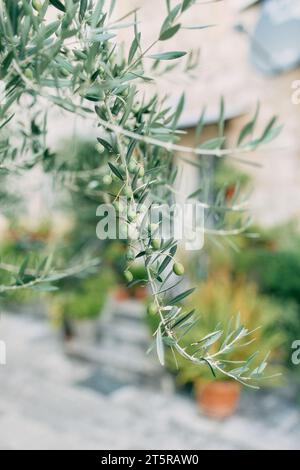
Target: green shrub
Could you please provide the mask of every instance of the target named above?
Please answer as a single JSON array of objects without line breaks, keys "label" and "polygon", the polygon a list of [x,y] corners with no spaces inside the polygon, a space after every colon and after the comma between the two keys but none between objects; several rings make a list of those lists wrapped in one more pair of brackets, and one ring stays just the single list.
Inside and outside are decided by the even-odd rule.
[{"label": "green shrub", "polygon": [[[221,271],[211,276],[206,282],[202,284],[198,292],[192,296],[191,301],[189,305],[190,309],[199,308],[201,315],[197,324],[192,331],[188,332],[185,336],[186,345],[197,342],[199,335],[207,336],[211,356],[224,349],[224,335],[218,333],[226,322],[230,328],[230,323],[235,322],[236,314],[239,313],[241,323],[251,332],[243,341],[243,345],[232,353],[230,345],[226,346],[226,360],[236,362],[236,368],[244,367],[250,358],[255,359],[255,352],[259,349],[259,356],[266,357],[272,351],[272,359],[276,362],[280,362],[283,346],[286,340],[285,335],[274,327],[279,322],[281,315],[281,308],[269,299],[258,294],[257,287],[253,284],[247,283],[242,280],[232,280],[227,272]],[[200,369],[189,363],[182,361],[180,357],[176,357],[176,361],[169,355],[168,360],[169,367],[177,376],[178,382],[182,384],[192,382],[199,378],[211,380],[213,376],[209,369]],[[269,365],[269,373],[273,374],[279,372],[279,367]],[[203,345],[195,343],[194,350]],[[209,336],[212,331],[216,332],[215,337]],[[257,325],[262,325],[258,330]],[[177,371],[176,362],[179,367]]]},{"label": "green shrub", "polygon": [[235,257],[235,266],[238,273],[246,273],[258,283],[262,292],[284,300],[295,300],[300,306],[300,252],[284,251],[268,251],[261,249],[256,250],[249,250]]},{"label": "green shrub", "polygon": [[68,318],[80,320],[97,318],[100,315],[108,296],[109,290],[114,284],[114,276],[112,272],[108,270],[104,270],[104,271],[80,282],[75,282],[74,289],[66,292],[58,293],[53,294],[50,299],[50,314],[52,318],[56,323],[60,323],[64,318]]}]

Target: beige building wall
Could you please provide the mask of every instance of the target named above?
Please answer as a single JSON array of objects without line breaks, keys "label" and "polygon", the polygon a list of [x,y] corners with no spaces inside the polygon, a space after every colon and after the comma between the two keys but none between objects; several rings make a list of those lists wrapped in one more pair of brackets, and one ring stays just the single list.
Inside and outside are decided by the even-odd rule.
[{"label": "beige building wall", "polygon": [[[272,78],[263,76],[249,63],[249,41],[246,36],[233,30],[233,26],[242,21],[248,31],[252,32],[259,15],[259,8],[254,8],[241,15],[238,11],[241,0],[228,0],[214,4],[198,4],[183,17],[183,24],[190,25],[216,24],[216,27],[200,31],[183,30],[169,42],[157,46],[157,50],[185,50],[191,48],[201,48],[201,63],[195,80],[191,81],[179,73],[173,73],[164,80],[158,80],[158,86],[162,94],[170,93],[175,103],[184,89],[187,95],[187,118],[199,116],[203,104],[207,106],[209,115],[216,115],[220,96],[224,95],[228,110],[233,114],[243,111],[254,111],[257,100],[261,101],[262,107],[260,123],[261,128],[272,115],[278,115],[284,126],[281,136],[267,148],[249,156],[250,159],[262,165],[261,168],[242,168],[253,174],[254,190],[250,201],[256,220],[269,225],[278,223],[300,216],[300,145],[299,141],[300,121],[300,105],[292,105],[292,84],[294,80],[300,80],[300,69]],[[136,7],[141,7],[139,14],[140,28],[143,32],[144,45],[148,45],[156,37],[165,13],[163,0],[123,0],[117,4],[122,13]],[[245,118],[241,118],[233,121],[229,127],[229,137],[233,143]],[[130,33],[123,31],[125,40]]]}]

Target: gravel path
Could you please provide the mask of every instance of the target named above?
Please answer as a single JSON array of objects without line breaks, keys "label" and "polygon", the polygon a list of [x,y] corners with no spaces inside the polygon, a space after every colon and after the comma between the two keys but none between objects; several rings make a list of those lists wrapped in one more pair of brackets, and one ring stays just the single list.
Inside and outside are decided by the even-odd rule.
[{"label": "gravel path", "polygon": [[300,411],[293,406],[285,396],[263,393],[245,394],[237,414],[224,422],[214,421],[200,415],[193,400],[188,397],[165,391],[159,391],[148,386],[133,383],[113,388],[111,393],[102,393],[90,384],[105,380],[101,366],[69,359],[63,354],[61,343],[45,322],[18,316],[2,315],[0,325],[0,339],[5,340],[7,348],[7,366],[0,366],[1,399],[0,404],[0,449],[9,449],[179,449],[300,449]]}]

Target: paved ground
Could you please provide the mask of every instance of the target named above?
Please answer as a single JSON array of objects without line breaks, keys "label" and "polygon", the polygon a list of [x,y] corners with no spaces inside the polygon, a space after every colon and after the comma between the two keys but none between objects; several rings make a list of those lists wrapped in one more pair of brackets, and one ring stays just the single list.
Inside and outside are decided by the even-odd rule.
[{"label": "paved ground", "polygon": [[14,316],[1,316],[0,338],[7,343],[7,366],[0,366],[1,399],[0,404],[0,449],[176,449],[300,449],[300,418],[299,409],[295,408],[285,396],[270,394],[245,394],[238,413],[229,420],[222,422],[210,420],[200,415],[194,402],[188,397],[166,391],[162,392],[145,385],[128,384],[120,387],[112,387],[112,393],[97,391],[97,380],[103,384],[103,369],[99,366],[72,360],[65,357],[59,340],[45,322]]}]

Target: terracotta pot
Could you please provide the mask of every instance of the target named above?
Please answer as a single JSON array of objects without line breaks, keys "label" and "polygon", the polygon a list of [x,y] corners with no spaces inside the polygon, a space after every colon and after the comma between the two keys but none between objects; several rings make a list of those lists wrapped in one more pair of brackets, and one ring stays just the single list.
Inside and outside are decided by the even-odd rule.
[{"label": "terracotta pot", "polygon": [[121,286],[120,286],[114,290],[114,297],[118,302],[129,300],[127,299],[144,300],[146,299],[148,294],[147,291],[146,287],[142,286],[138,286],[133,288],[128,288]]},{"label": "terracotta pot", "polygon": [[137,286],[139,287],[135,287],[133,291],[133,295],[136,300],[144,300],[146,299],[148,295],[147,288],[144,286]]},{"label": "terracotta pot", "polygon": [[122,286],[120,286],[116,288],[114,292],[114,298],[118,301],[123,301],[128,300],[130,296],[129,295],[128,289]]},{"label": "terracotta pot", "polygon": [[241,391],[241,387],[239,383],[231,381],[218,381],[206,383],[199,381],[195,383],[195,392],[198,403],[203,413],[209,416],[222,419],[231,416],[236,410],[239,400]]}]

